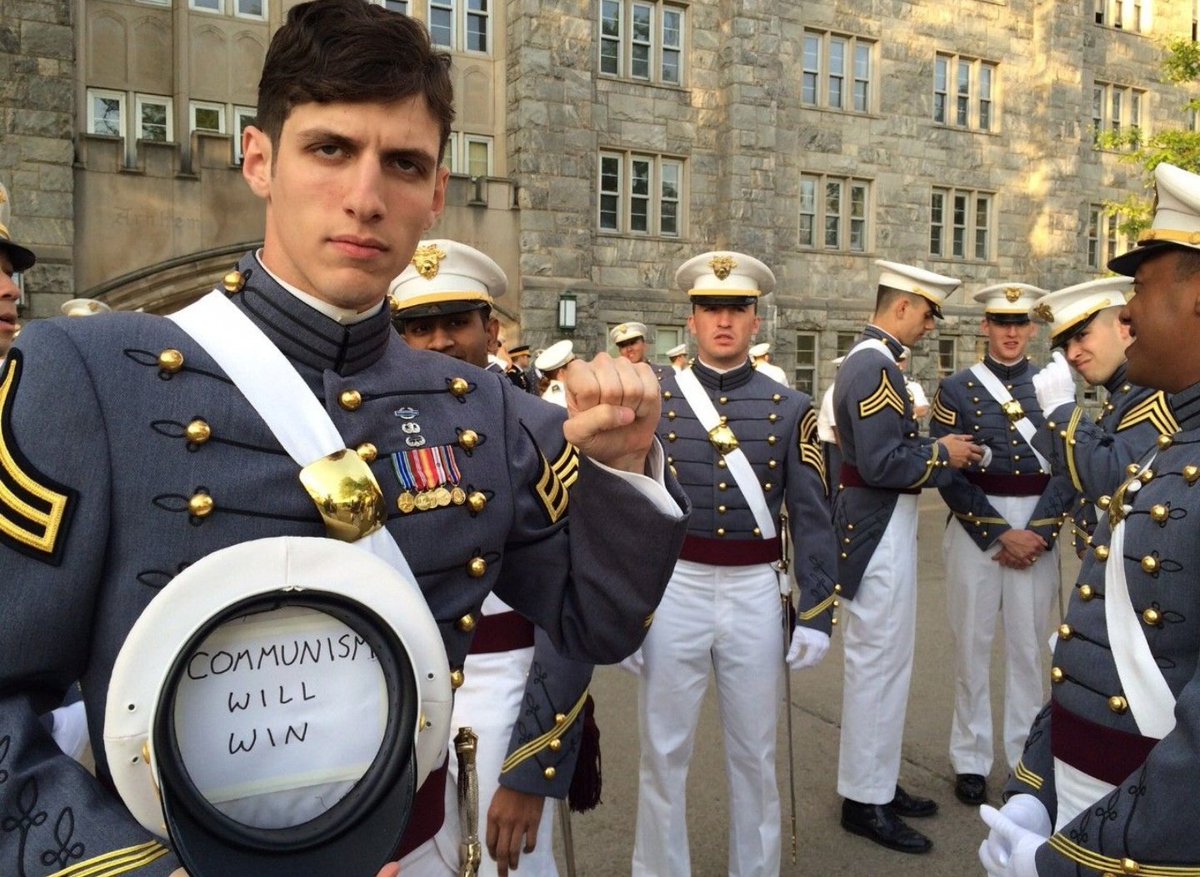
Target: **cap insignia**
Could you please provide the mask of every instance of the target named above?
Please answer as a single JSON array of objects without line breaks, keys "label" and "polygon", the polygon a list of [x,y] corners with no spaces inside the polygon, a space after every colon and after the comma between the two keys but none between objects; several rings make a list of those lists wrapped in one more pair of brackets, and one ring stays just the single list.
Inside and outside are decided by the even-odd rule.
[{"label": "cap insignia", "polygon": [[1036,318],[1047,323],[1052,323],[1054,319],[1053,311],[1049,305],[1043,302],[1039,304],[1034,308],[1033,313]]},{"label": "cap insignia", "polygon": [[1016,302],[1022,296],[1022,290],[1018,287],[1015,286],[1005,287],[1005,295],[1008,302]]},{"label": "cap insignia", "polygon": [[716,256],[711,260],[709,264],[712,269],[714,274],[718,279],[723,280],[727,279],[732,272],[737,266],[736,262],[732,257],[726,256]]},{"label": "cap insignia", "polygon": [[421,276],[428,280],[432,279],[437,276],[441,261],[447,257],[447,253],[435,244],[428,244],[417,248],[412,258],[411,262]]}]

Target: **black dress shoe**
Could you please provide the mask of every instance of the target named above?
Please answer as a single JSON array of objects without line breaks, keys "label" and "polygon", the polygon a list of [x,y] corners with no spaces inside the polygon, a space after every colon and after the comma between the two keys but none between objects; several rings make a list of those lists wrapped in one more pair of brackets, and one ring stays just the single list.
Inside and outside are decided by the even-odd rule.
[{"label": "black dress shoe", "polygon": [[917,818],[933,816],[938,812],[938,804],[931,799],[912,796],[905,791],[901,786],[897,785],[894,798],[891,802],[891,806],[895,813],[903,817]]},{"label": "black dress shoe", "polygon": [[902,821],[890,805],[871,805],[844,799],[842,809],[841,824],[844,829],[890,849],[912,854],[926,854],[932,847],[932,842],[925,836]]},{"label": "black dress shoe", "polygon": [[973,806],[977,806],[987,803],[987,793],[986,780],[984,776],[975,774],[957,774],[954,789],[955,795],[962,803]]}]

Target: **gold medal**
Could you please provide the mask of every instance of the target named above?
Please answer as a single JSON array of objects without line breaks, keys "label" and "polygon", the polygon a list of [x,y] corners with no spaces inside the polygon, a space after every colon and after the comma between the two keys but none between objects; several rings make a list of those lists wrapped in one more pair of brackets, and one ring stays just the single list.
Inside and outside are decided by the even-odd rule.
[{"label": "gold medal", "polygon": [[463,505],[466,500],[466,493],[462,488],[456,485],[450,492],[451,502],[455,505]]},{"label": "gold medal", "polygon": [[447,507],[451,501],[451,494],[449,489],[443,485],[438,487],[433,493],[438,507]]},{"label": "gold medal", "polygon": [[423,511],[427,511],[435,507],[436,501],[429,491],[421,491],[415,498],[416,509]]},{"label": "gold medal", "polygon": [[415,501],[413,496],[409,491],[405,491],[398,496],[397,505],[400,511],[405,514],[411,513],[416,507]]}]

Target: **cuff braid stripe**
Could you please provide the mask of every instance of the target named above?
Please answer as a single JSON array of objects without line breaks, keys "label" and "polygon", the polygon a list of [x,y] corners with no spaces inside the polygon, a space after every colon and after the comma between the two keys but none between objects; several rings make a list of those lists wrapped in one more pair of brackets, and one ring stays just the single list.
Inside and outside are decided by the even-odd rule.
[{"label": "cuff braid stripe", "polygon": [[73,865],[56,873],[51,877],[113,877],[133,871],[168,855],[169,851],[166,847],[156,841],[151,841],[140,845],[113,851],[92,859]]},{"label": "cuff braid stripe", "polygon": [[1128,868],[1132,861],[1128,859],[1119,859],[1101,855],[1077,844],[1060,834],[1055,834],[1048,841],[1050,847],[1063,856],[1079,865],[1103,873],[1113,873],[1118,874],[1135,873],[1143,877],[1200,877],[1200,867],[1192,866],[1177,866],[1153,865],[1137,862],[1133,871]]},{"label": "cuff braid stripe", "polygon": [[501,767],[501,774],[506,773],[544,749],[554,740],[560,738],[574,722],[582,711],[589,692],[585,690],[561,725],[557,724],[551,730],[520,747],[511,754],[504,762]]},{"label": "cuff braid stripe", "polygon": [[1025,766],[1023,762],[1019,762],[1014,770],[1014,776],[1020,781],[1036,790],[1041,790],[1043,786],[1044,782],[1043,778],[1030,770]]}]

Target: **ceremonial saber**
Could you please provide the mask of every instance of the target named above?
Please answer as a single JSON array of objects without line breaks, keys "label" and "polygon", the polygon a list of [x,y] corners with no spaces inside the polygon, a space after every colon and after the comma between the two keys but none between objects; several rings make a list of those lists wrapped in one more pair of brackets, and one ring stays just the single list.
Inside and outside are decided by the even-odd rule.
[{"label": "ceremonial saber", "polygon": [[571,819],[568,801],[564,799],[557,802],[561,833],[563,841],[564,855],[568,877],[576,877],[576,868]]},{"label": "ceremonial saber", "polygon": [[477,735],[468,727],[460,727],[454,741],[458,762],[458,802],[461,832],[459,877],[475,877],[482,858],[482,849],[478,836],[478,784],[476,770]]},{"label": "ceremonial saber", "polygon": [[781,539],[781,558],[776,567],[780,592],[783,635],[783,665],[788,763],[788,777],[790,797],[790,819],[791,861],[793,865],[797,863],[797,827],[795,769],[790,671],[787,660],[792,632],[792,619],[790,560],[791,549],[789,523],[786,509],[781,509],[780,535]]}]

